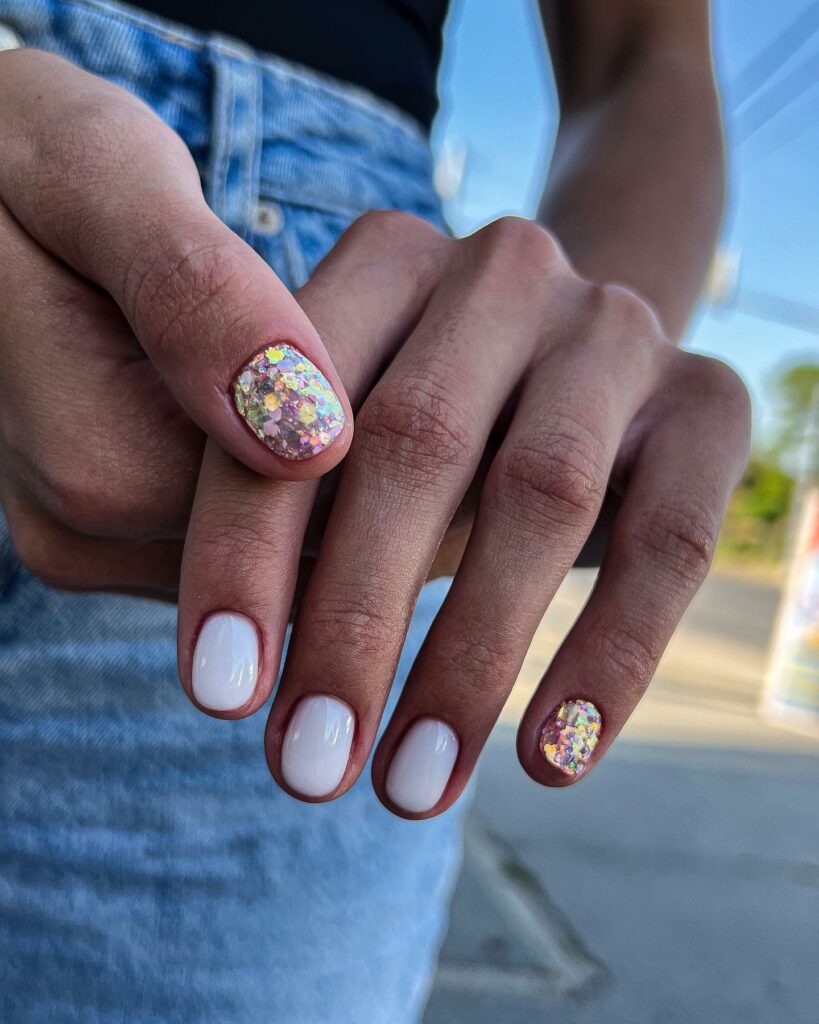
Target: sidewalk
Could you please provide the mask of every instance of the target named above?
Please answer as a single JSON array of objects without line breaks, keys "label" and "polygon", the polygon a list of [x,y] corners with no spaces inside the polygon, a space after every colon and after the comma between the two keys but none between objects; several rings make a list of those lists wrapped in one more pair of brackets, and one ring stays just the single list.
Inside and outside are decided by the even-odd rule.
[{"label": "sidewalk", "polygon": [[461,879],[426,1024],[515,1024],[553,1016],[563,1024],[817,1024],[819,1017],[819,744],[761,724],[755,712],[769,630],[779,596],[774,587],[715,577],[707,582],[678,634],[639,713],[598,770],[576,788],[548,791],[525,777],[514,755],[514,723],[557,641],[580,607],[591,578],[578,574],[567,583],[541,629],[515,691],[485,753]]}]

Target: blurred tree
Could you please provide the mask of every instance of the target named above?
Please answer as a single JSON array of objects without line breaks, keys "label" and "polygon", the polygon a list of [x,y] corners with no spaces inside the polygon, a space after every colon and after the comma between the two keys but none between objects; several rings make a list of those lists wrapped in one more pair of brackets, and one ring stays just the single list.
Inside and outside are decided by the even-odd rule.
[{"label": "blurred tree", "polygon": [[779,427],[769,449],[758,449],[753,453],[742,480],[732,496],[720,540],[719,554],[724,559],[763,563],[778,562],[783,556],[788,529],[788,515],[795,488],[792,472],[799,460],[799,456],[810,422],[812,406],[819,396],[819,362],[806,362],[787,366],[779,372],[772,382],[772,390],[778,402]]},{"label": "blurred tree", "polygon": [[793,479],[776,465],[762,457],[754,455],[750,460],[742,481],[737,491],[737,511],[741,514],[772,524],[785,516],[788,510],[793,488]]},{"label": "blurred tree", "polygon": [[777,563],[782,557],[787,528],[787,516],[795,482],[769,455],[753,454],[743,477],[731,498],[721,534],[718,554],[722,560],[758,563]]},{"label": "blurred tree", "polygon": [[815,394],[819,396],[819,363],[801,363],[784,368],[774,381],[773,390],[780,403],[779,415],[781,424],[772,453],[780,460],[793,454],[803,442]]}]

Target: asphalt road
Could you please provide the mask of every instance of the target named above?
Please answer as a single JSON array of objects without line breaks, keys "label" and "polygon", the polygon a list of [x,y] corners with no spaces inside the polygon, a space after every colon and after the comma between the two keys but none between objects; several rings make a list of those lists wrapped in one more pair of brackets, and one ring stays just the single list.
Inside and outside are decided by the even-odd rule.
[{"label": "asphalt road", "polygon": [[584,782],[567,790],[545,790],[524,776],[514,757],[514,724],[556,646],[580,608],[591,581],[590,573],[576,573],[567,581],[544,622],[484,758],[466,845],[465,867],[453,904],[451,924],[425,1024],[516,1024],[549,1017],[568,1024],[819,1024],[819,742],[766,724],[757,712],[779,592],[776,587],[712,575],[686,616],[640,709],[603,764]]},{"label": "asphalt road", "polygon": [[777,586],[714,573],[706,582],[695,597],[685,617],[684,627],[706,633],[722,639],[746,645],[750,648],[762,652],[767,651],[772,625],[780,602],[781,590]]}]

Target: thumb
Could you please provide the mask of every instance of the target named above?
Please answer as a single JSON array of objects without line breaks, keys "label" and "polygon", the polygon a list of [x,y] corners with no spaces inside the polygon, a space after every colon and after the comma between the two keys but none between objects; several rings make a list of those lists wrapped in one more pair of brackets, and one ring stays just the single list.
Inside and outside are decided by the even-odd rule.
[{"label": "thumb", "polygon": [[[0,199],[39,243],[110,293],[130,323],[138,341],[185,412],[224,449],[262,475],[288,480],[321,476],[344,457],[352,436],[350,404],[322,341],[302,309],[261,257],[219,220],[206,205],[193,159],[181,139],[142,103],[124,91],[50,55],[22,51],[27,58],[0,88],[5,91],[0,131],[15,142],[0,169]],[[32,103],[32,88],[41,93],[47,83],[47,103]]]}]

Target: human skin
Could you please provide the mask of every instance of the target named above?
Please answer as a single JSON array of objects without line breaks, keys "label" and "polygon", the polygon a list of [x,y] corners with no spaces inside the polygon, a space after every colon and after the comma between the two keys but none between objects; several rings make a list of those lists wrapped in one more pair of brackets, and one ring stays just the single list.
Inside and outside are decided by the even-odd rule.
[{"label": "human skin", "polygon": [[[322,542],[299,606],[293,640],[268,723],[265,751],[274,777],[296,797],[332,800],[354,784],[371,750],[418,590],[431,573],[457,569],[453,586],[420,654],[374,758],[372,784],[389,809],[410,818],[438,814],[458,798],[518,671],[535,629],[567,569],[595,542],[606,550],[593,595],[548,670],[521,723],[517,750],[524,769],[540,783],[563,786],[576,780],[544,761],[537,744],[545,717],[564,698],[582,696],[598,704],[604,723],[596,764],[635,707],[678,620],[707,571],[727,499],[748,457],[748,393],[727,366],[674,347],[701,287],[723,205],[721,141],[704,3],[618,3],[616,17],[591,0],[544,10],[564,113],[539,225],[507,217],[464,240],[452,240],[414,218],[393,212],[367,215],[350,228],[292,303],[268,270],[252,262],[251,292],[242,284],[254,257],[205,211],[178,139],[137,101],[48,55],[23,52],[0,57],[0,120],[13,144],[0,183],[0,294],[12,315],[0,326],[2,499],[21,558],[35,573],[62,587],[179,595],[179,671],[189,696],[195,644],[208,616],[228,610],[256,624],[263,651],[253,694],[238,710],[209,712],[231,719],[255,712],[270,696],[291,609],[319,475],[345,454],[348,436],[308,463],[282,469],[191,390],[191,342],[203,335],[223,398],[232,372],[274,334],[305,344],[356,410],[355,432],[326,519],[313,524]],[[281,774],[281,742],[300,698],[319,693],[338,698],[352,710],[354,729],[349,761],[338,785],[318,798],[297,792]],[[400,740],[419,717],[444,721],[458,738],[457,761],[440,799],[424,812],[407,812],[386,794],[387,770]],[[68,432],[57,452],[25,387],[26,371],[59,358],[72,337],[72,397],[56,406]],[[123,189],[123,177],[145,153],[145,161],[179,169],[144,201],[145,172]],[[113,423],[101,422],[101,394],[128,396]],[[160,200],[164,215],[146,226],[133,219]],[[131,206],[105,199],[129,194],[142,199]]]},{"label": "human skin", "polygon": [[[4,153],[0,166],[0,280],[4,316],[0,336],[0,491],[16,545],[36,573],[57,584],[83,589],[176,592],[183,536],[206,433],[255,473],[291,482],[325,474],[344,457],[352,435],[352,411],[326,349],[303,310],[261,258],[218,219],[205,204],[193,158],[175,133],[132,95],[49,54],[23,49],[0,54],[0,126]],[[324,451],[302,461],[282,458],[256,439],[233,408],[231,383],[238,370],[266,344],[280,337],[291,341],[331,378],[347,415],[343,430]]]}]

